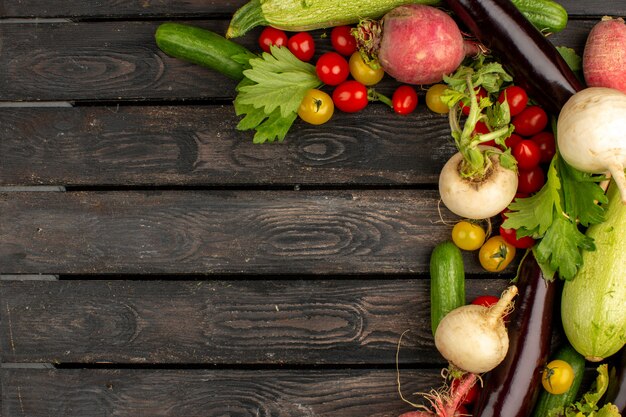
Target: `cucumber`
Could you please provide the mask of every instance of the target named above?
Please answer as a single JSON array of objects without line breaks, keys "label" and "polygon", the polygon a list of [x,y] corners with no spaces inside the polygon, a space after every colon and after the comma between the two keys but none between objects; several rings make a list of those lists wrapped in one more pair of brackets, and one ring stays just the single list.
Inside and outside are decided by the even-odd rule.
[{"label": "cucumber", "polygon": [[512,2],[536,28],[543,32],[554,33],[561,31],[566,27],[568,20],[568,14],[565,8],[557,2],[550,0],[512,0]]},{"label": "cucumber", "polygon": [[561,306],[561,317],[565,333],[571,345],[589,361],[599,361],[619,351],[626,342],[626,205],[622,203],[616,183],[612,179],[607,194],[609,202],[607,202],[604,222],[590,226],[585,234],[594,239],[596,249],[592,251],[584,251],[582,257],[583,264],[572,280],[566,281],[563,287]]},{"label": "cucumber", "polygon": [[243,71],[248,68],[247,61],[257,56],[243,46],[227,39],[220,35],[205,29],[189,25],[169,22],[160,25],[156,30],[155,37],[157,45],[162,51],[171,56],[180,59],[215,70],[235,80],[239,81],[243,79]]},{"label": "cucumber", "polygon": [[430,273],[431,327],[434,336],[437,327],[445,315],[452,310],[465,304],[465,281],[464,266],[461,251],[452,241],[445,241],[438,244],[434,249],[430,258]]},{"label": "cucumber", "polygon": [[568,343],[567,343],[559,349],[550,360],[560,359],[570,364],[574,371],[574,379],[570,388],[567,392],[558,395],[552,394],[542,388],[531,417],[548,417],[550,411],[558,408],[560,410],[574,402],[577,398],[577,394],[582,383],[585,369],[585,358],[579,353]]}]

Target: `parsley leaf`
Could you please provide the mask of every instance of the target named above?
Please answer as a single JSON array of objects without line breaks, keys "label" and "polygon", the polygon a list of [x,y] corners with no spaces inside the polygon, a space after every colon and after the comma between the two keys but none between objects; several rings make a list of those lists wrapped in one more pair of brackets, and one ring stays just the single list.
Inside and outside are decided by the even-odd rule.
[{"label": "parsley leaf", "polygon": [[577,170],[565,163],[561,162],[559,166],[563,185],[564,209],[571,217],[579,221],[584,227],[604,221],[604,209],[595,202],[607,203],[608,199],[604,192],[598,183],[604,179],[602,176],[595,176]]},{"label": "parsley leaf", "polygon": [[314,65],[298,60],[288,49],[272,46],[271,53],[263,53],[261,57],[248,60],[250,68],[244,71],[244,78],[237,87],[238,94],[234,102],[236,114],[243,117],[237,126],[239,130],[256,130],[253,141],[255,143],[273,142],[277,139],[282,141],[295,120],[298,108],[304,96],[310,89],[319,87],[322,83],[317,76]]}]

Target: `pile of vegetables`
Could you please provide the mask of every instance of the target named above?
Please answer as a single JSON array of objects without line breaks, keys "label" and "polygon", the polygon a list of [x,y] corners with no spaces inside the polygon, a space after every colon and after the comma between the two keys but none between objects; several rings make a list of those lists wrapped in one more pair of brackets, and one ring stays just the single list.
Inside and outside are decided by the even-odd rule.
[{"label": "pile of vegetables", "polygon": [[[426,104],[432,112],[448,115],[451,137],[458,151],[442,168],[438,185],[442,203],[457,217],[449,240],[436,246],[431,257],[431,326],[436,348],[449,363],[442,387],[426,395],[418,410],[405,413],[403,417],[424,417],[470,415],[477,417],[619,416],[626,405],[624,359],[611,369],[608,363],[620,354],[626,358],[626,175],[626,26],[623,19],[605,17],[591,30],[582,59],[566,48],[556,48],[544,35],[564,29],[567,22],[566,10],[552,0],[449,0],[442,4],[435,0],[376,0],[348,1],[252,0],[235,13],[225,37],[193,26],[170,23],[161,24],[155,35],[158,46],[167,54],[216,70],[238,82],[234,107],[240,118],[237,130],[254,130],[254,143],[282,141],[297,118],[314,126],[330,121],[335,111],[351,113],[363,110],[372,101],[382,102],[398,115],[410,115],[419,103],[415,85],[424,86]],[[462,251],[474,252],[486,272],[511,272],[508,265],[522,256],[511,286],[499,297],[487,294],[467,304]],[[265,26],[258,38],[260,53],[252,52],[232,40],[259,25]],[[331,51],[319,55],[311,29],[329,28]],[[584,369],[591,362],[600,362],[594,384],[581,396]],[[390,99],[373,89],[386,76],[398,83]],[[550,343],[561,323],[565,336],[558,350]],[[473,38],[467,40],[458,25],[468,28]],[[498,234],[492,234],[492,223],[498,224]],[[574,71],[582,69],[584,84]]]}]

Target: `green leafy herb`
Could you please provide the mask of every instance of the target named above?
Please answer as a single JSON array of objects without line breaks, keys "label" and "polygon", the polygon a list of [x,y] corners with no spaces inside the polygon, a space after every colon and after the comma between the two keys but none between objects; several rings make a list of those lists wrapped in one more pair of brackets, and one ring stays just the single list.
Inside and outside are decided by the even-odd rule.
[{"label": "green leafy herb", "polygon": [[256,130],[253,141],[257,143],[272,142],[276,140],[282,141],[296,118],[298,108],[304,96],[309,89],[316,88],[322,84],[316,74],[314,66],[298,59],[286,48],[271,46],[271,53],[263,53],[261,57],[248,60],[251,67],[243,72],[245,77],[237,87],[238,94],[234,102],[236,114],[243,117],[237,126],[239,130]]},{"label": "green leafy herb", "polygon": [[571,280],[582,263],[582,250],[595,250],[594,241],[580,231],[579,224],[586,226],[604,221],[604,209],[596,203],[605,203],[607,198],[598,183],[604,178],[580,172],[568,165],[557,153],[553,159],[548,170],[546,183],[539,192],[530,197],[517,199],[508,206],[511,211],[507,213],[507,220],[503,223],[503,227],[516,229],[519,236],[531,236],[540,240],[533,250],[546,276],[551,278],[557,271],[562,279]]}]

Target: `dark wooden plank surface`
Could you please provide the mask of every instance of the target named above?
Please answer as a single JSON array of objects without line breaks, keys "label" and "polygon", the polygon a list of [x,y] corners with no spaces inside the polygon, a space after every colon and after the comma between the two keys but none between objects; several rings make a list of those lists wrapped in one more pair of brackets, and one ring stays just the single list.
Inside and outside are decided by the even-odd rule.
[{"label": "dark wooden plank surface", "polygon": [[4,108],[0,115],[0,185],[107,185],[230,185],[287,185],[306,184],[329,185],[395,185],[436,184],[441,167],[455,151],[449,132],[446,116],[436,115],[421,106],[418,112],[406,117],[397,117],[383,105],[373,105],[358,114],[339,113],[330,122],[322,126],[312,126],[296,120],[285,143],[258,145],[252,143],[252,133],[236,131],[237,118],[231,106],[146,106],[51,108]]},{"label": "dark wooden plank surface", "polygon": [[[438,204],[438,193],[434,191],[406,190],[338,191],[190,191],[114,192],[16,192],[0,193],[0,261],[6,273],[82,274],[113,273],[140,274],[171,273],[189,274],[246,273],[293,274],[424,273],[428,271],[430,253],[435,244],[449,238],[451,227],[441,224],[442,219],[454,221],[455,217]],[[468,253],[466,271],[481,272],[474,253]]]},{"label": "dark wooden plank surface", "polygon": [[[363,370],[355,369],[333,370],[154,370],[50,370],[6,369],[0,371],[1,382],[4,394],[2,416],[53,417],[101,417],[105,416],[128,417],[219,417],[271,416],[276,417],[334,417],[338,416],[393,417],[412,408],[400,400],[397,390],[395,370]],[[439,370],[401,370],[402,389],[405,396],[415,400],[414,392],[429,390],[440,383]]]},{"label": "dark wooden plank surface", "polygon": [[[1,362],[85,363],[262,364],[334,365],[377,364],[393,366],[400,335],[410,329],[403,342],[401,362],[416,365],[444,362],[435,349],[430,328],[429,280],[423,279],[396,279],[390,280],[334,279],[322,280],[293,280],[151,281],[0,281],[1,316],[0,333]],[[480,294],[499,295],[508,283],[507,279],[475,279],[468,280],[466,294],[468,302]]]},{"label": "dark wooden plank surface", "polygon": [[[196,100],[229,101],[234,95],[235,82],[216,72],[169,57],[159,51],[154,41],[154,33],[160,22],[154,21],[115,21],[111,22],[0,24],[0,37],[3,41],[0,67],[6,69],[0,73],[0,100],[52,101],[145,100]],[[581,51],[589,29],[596,20],[574,20],[566,30],[551,37],[555,44],[573,47]],[[196,21],[192,24],[223,33],[228,22],[224,20]],[[238,40],[253,50],[258,51],[254,32]],[[379,89],[388,95],[397,84],[387,77]],[[329,48],[330,41],[318,39],[320,52]],[[317,31],[316,37],[320,37],[322,32]]]},{"label": "dark wooden plank surface", "polygon": [[[0,0],[0,17],[42,17],[79,18],[83,17],[94,18],[124,18],[162,16],[180,17],[185,16],[194,16],[228,15],[247,2],[244,0],[221,1],[217,0],[174,0],[164,1],[144,0],[135,2],[115,0],[85,1],[77,0],[51,0],[47,1],[33,0]],[[572,0],[559,0],[571,16],[581,15],[590,16],[601,16],[605,14],[621,16],[626,15],[626,4],[621,0],[586,1]]]}]

